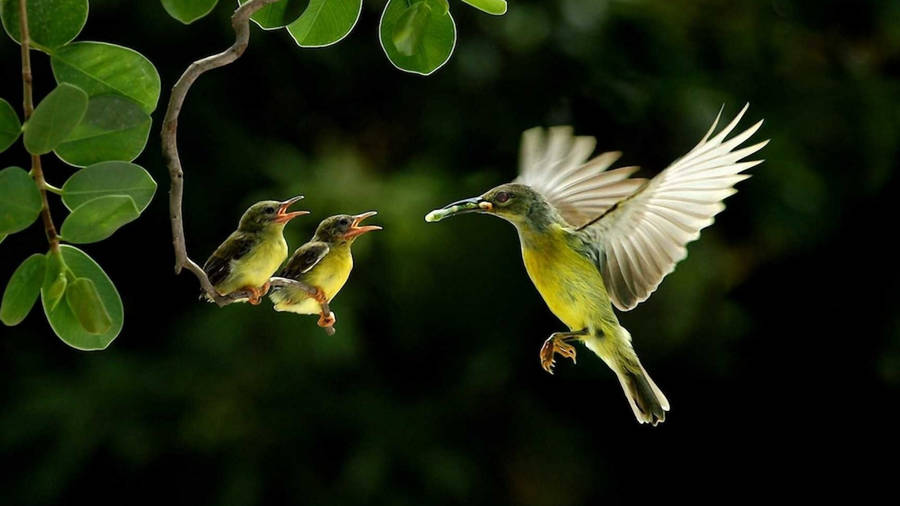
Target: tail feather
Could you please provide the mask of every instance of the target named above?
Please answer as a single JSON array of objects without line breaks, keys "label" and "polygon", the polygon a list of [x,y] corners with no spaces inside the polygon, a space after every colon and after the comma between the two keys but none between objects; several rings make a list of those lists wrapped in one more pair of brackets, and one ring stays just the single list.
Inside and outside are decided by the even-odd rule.
[{"label": "tail feather", "polygon": [[640,371],[634,371],[623,368],[616,372],[631,407],[639,423],[650,423],[655,426],[665,420],[666,413],[670,408],[668,400],[652,380],[641,365],[637,364]]}]

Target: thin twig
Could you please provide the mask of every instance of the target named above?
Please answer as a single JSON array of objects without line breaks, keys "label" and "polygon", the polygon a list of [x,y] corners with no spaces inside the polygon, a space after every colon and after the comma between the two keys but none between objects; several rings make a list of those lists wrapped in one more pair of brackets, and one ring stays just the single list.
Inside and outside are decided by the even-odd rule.
[{"label": "thin twig", "polygon": [[[172,230],[175,259],[175,273],[179,274],[185,267],[196,276],[206,294],[220,307],[247,298],[252,294],[244,291],[234,292],[223,296],[216,291],[204,270],[187,255],[184,231],[182,209],[184,176],[177,146],[178,117],[189,90],[198,77],[208,71],[232,63],[242,55],[248,46],[250,29],[249,24],[250,17],[261,8],[279,0],[251,0],[237,7],[231,19],[233,29],[235,33],[235,42],[223,52],[193,62],[182,75],[172,89],[161,131],[163,158],[169,170],[171,183],[170,188],[170,219]],[[271,287],[295,286],[312,296],[316,293],[315,289],[299,281],[283,278],[273,277],[270,281]],[[321,307],[324,314],[330,314],[329,303],[324,302]],[[325,331],[330,335],[334,334],[334,327],[326,327]]]},{"label": "thin twig", "polygon": [[[29,119],[34,111],[33,100],[31,63],[30,58],[30,37],[26,4],[26,0],[19,0],[21,48],[23,95],[23,109],[25,122]],[[46,236],[51,250],[55,253],[59,251],[59,238],[51,216],[46,191],[47,184],[44,179],[40,155],[31,154],[31,174],[39,190],[42,202],[41,215]]]},{"label": "thin twig", "polygon": [[168,167],[171,181],[170,194],[170,217],[175,257],[175,271],[177,275],[186,266],[198,279],[202,288],[211,299],[221,306],[234,302],[238,298],[219,295],[213,287],[203,269],[187,256],[182,213],[183,185],[183,172],[177,148],[177,135],[178,117],[188,92],[198,77],[208,71],[229,64],[241,56],[248,46],[250,29],[249,24],[249,17],[261,8],[278,0],[251,0],[237,8],[231,19],[235,35],[235,42],[223,52],[196,61],[189,66],[173,87],[171,93],[161,131],[163,159]]}]

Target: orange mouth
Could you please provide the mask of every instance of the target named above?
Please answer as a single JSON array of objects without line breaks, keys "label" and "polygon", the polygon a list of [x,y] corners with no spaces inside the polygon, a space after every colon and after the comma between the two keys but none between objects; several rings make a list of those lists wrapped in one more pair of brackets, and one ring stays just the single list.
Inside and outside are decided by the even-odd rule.
[{"label": "orange mouth", "polygon": [[286,223],[296,217],[309,214],[309,211],[301,210],[302,211],[287,212],[287,209],[293,204],[304,197],[300,195],[281,203],[278,208],[275,216],[273,220],[277,223]]},{"label": "orange mouth", "polygon": [[371,231],[382,230],[382,227],[375,225],[360,226],[361,222],[366,219],[377,214],[376,210],[353,216],[353,220],[347,233],[343,234],[345,239],[351,239]]}]

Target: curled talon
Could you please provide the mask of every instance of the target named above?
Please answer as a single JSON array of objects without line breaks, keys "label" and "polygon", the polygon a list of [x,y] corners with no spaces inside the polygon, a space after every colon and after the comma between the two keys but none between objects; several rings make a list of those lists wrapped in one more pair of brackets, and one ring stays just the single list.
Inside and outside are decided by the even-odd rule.
[{"label": "curled talon", "polygon": [[545,340],[539,354],[542,367],[550,374],[554,374],[555,361],[554,356],[558,354],[566,358],[570,358],[576,364],[576,350],[574,346],[565,341],[571,339],[583,334],[580,332],[570,332],[568,333],[555,333]]},{"label": "curled talon", "polygon": [[329,312],[327,316],[324,313],[320,314],[320,317],[317,323],[319,326],[324,328],[329,327],[333,327],[336,321],[336,318],[333,312]]}]

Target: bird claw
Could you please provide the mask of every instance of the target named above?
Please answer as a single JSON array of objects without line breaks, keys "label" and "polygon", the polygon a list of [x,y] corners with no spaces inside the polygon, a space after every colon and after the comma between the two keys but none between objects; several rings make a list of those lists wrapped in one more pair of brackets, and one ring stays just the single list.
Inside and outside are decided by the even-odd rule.
[{"label": "bird claw", "polygon": [[558,354],[566,358],[570,358],[576,364],[576,348],[564,340],[569,336],[563,336],[556,332],[548,338],[543,344],[539,354],[542,368],[550,374],[554,374],[555,360],[555,355]]},{"label": "bird claw", "polygon": [[319,326],[324,328],[333,327],[336,322],[336,318],[333,312],[330,311],[327,316],[323,313],[320,314],[320,317],[317,323]]}]

